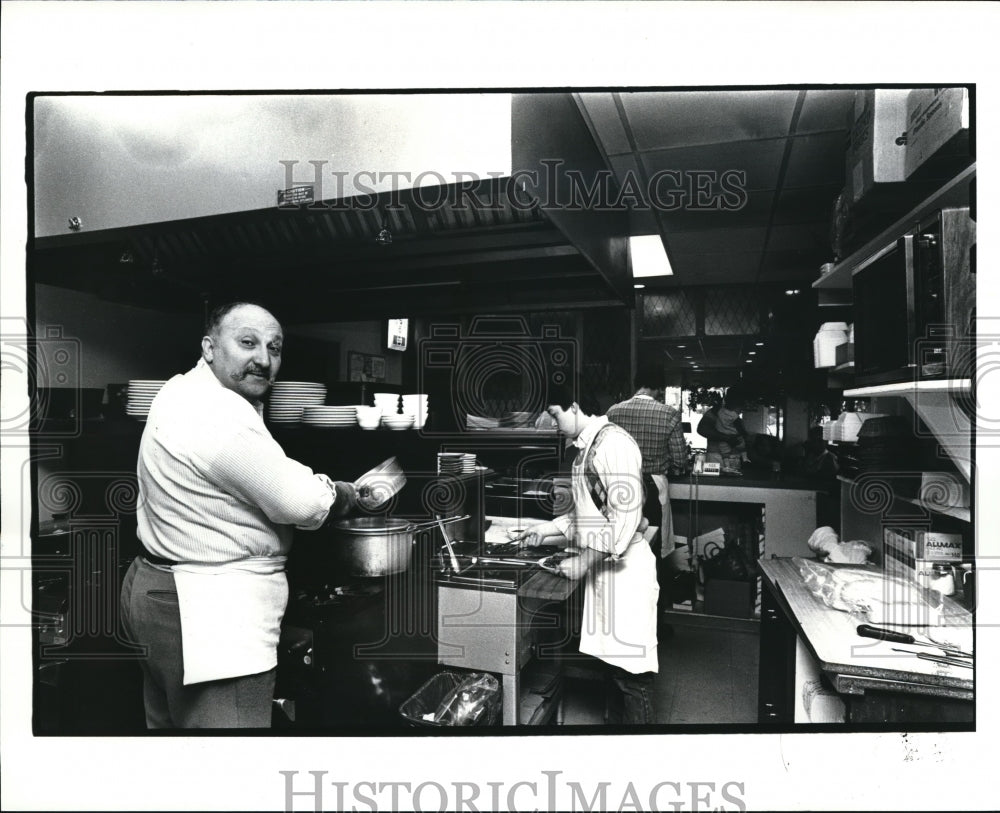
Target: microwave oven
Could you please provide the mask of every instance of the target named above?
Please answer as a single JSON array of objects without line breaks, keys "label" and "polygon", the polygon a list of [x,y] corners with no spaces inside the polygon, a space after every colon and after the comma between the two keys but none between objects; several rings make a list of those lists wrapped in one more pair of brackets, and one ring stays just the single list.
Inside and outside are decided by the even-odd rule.
[{"label": "microwave oven", "polygon": [[861,263],[853,275],[855,379],[858,386],[950,378],[972,378],[974,354],[971,344],[975,322],[975,225],[967,207],[941,209]]}]

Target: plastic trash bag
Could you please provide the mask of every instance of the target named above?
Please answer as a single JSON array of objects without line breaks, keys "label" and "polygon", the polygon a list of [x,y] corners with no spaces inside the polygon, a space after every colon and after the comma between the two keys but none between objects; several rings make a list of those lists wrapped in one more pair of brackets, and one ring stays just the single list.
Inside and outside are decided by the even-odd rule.
[{"label": "plastic trash bag", "polygon": [[885,574],[873,566],[859,567],[836,567],[795,557],[793,561],[803,578],[806,588],[827,606],[850,613],[865,621],[876,624],[926,623],[938,614],[935,605],[929,602],[920,588],[905,579]]}]

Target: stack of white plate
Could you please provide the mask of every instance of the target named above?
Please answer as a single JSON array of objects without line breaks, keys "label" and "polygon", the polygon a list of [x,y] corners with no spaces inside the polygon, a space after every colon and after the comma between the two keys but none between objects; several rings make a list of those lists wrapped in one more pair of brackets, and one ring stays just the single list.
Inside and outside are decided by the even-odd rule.
[{"label": "stack of white plate", "polygon": [[297,423],[302,419],[304,407],[322,405],[326,397],[326,387],[321,383],[314,382],[280,381],[272,385],[268,408],[269,421],[277,423]]},{"label": "stack of white plate", "polygon": [[160,380],[130,380],[127,389],[126,414],[140,420],[146,420],[153,400],[166,381]]},{"label": "stack of white plate", "polygon": [[399,413],[399,395],[392,393],[374,393],[374,405],[380,409],[383,415],[394,415]]},{"label": "stack of white plate", "polygon": [[307,425],[322,427],[350,427],[356,425],[357,415],[356,406],[326,406],[310,405],[303,407],[302,422]]},{"label": "stack of white plate", "polygon": [[410,414],[414,415],[414,427],[420,429],[426,423],[428,411],[428,396],[425,394],[403,394],[401,397],[403,414]]},{"label": "stack of white plate", "polygon": [[383,414],[381,421],[383,426],[392,430],[404,430],[409,429],[413,426],[414,420],[414,415],[392,414]]}]

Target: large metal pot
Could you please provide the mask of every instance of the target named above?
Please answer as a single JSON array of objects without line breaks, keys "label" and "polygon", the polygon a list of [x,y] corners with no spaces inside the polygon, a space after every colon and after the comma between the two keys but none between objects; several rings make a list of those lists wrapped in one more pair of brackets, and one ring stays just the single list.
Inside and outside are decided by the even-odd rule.
[{"label": "large metal pot", "polygon": [[[407,570],[410,563],[415,532],[438,526],[438,520],[421,523],[412,523],[406,520],[385,516],[370,516],[340,519],[332,524],[334,538],[332,544],[336,557],[348,567],[352,576],[367,577],[392,575]],[[446,518],[439,521],[444,524],[462,521],[470,518],[466,515]]]}]

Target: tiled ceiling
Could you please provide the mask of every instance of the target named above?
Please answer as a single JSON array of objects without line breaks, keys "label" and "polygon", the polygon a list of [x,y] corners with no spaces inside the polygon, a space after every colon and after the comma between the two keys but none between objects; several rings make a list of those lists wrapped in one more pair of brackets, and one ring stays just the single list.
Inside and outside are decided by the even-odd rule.
[{"label": "tiled ceiling", "polygon": [[757,90],[646,92],[606,92],[574,94],[597,144],[620,183],[629,171],[645,182],[660,171],[737,171],[745,173],[746,204],[735,211],[696,211],[689,207],[633,211],[631,227],[634,234],[660,233],[675,273],[665,285],[746,284],[785,282],[806,283],[817,277],[819,266],[830,259],[829,233],[832,204],[843,187],[848,119],[855,95],[851,89]]}]

